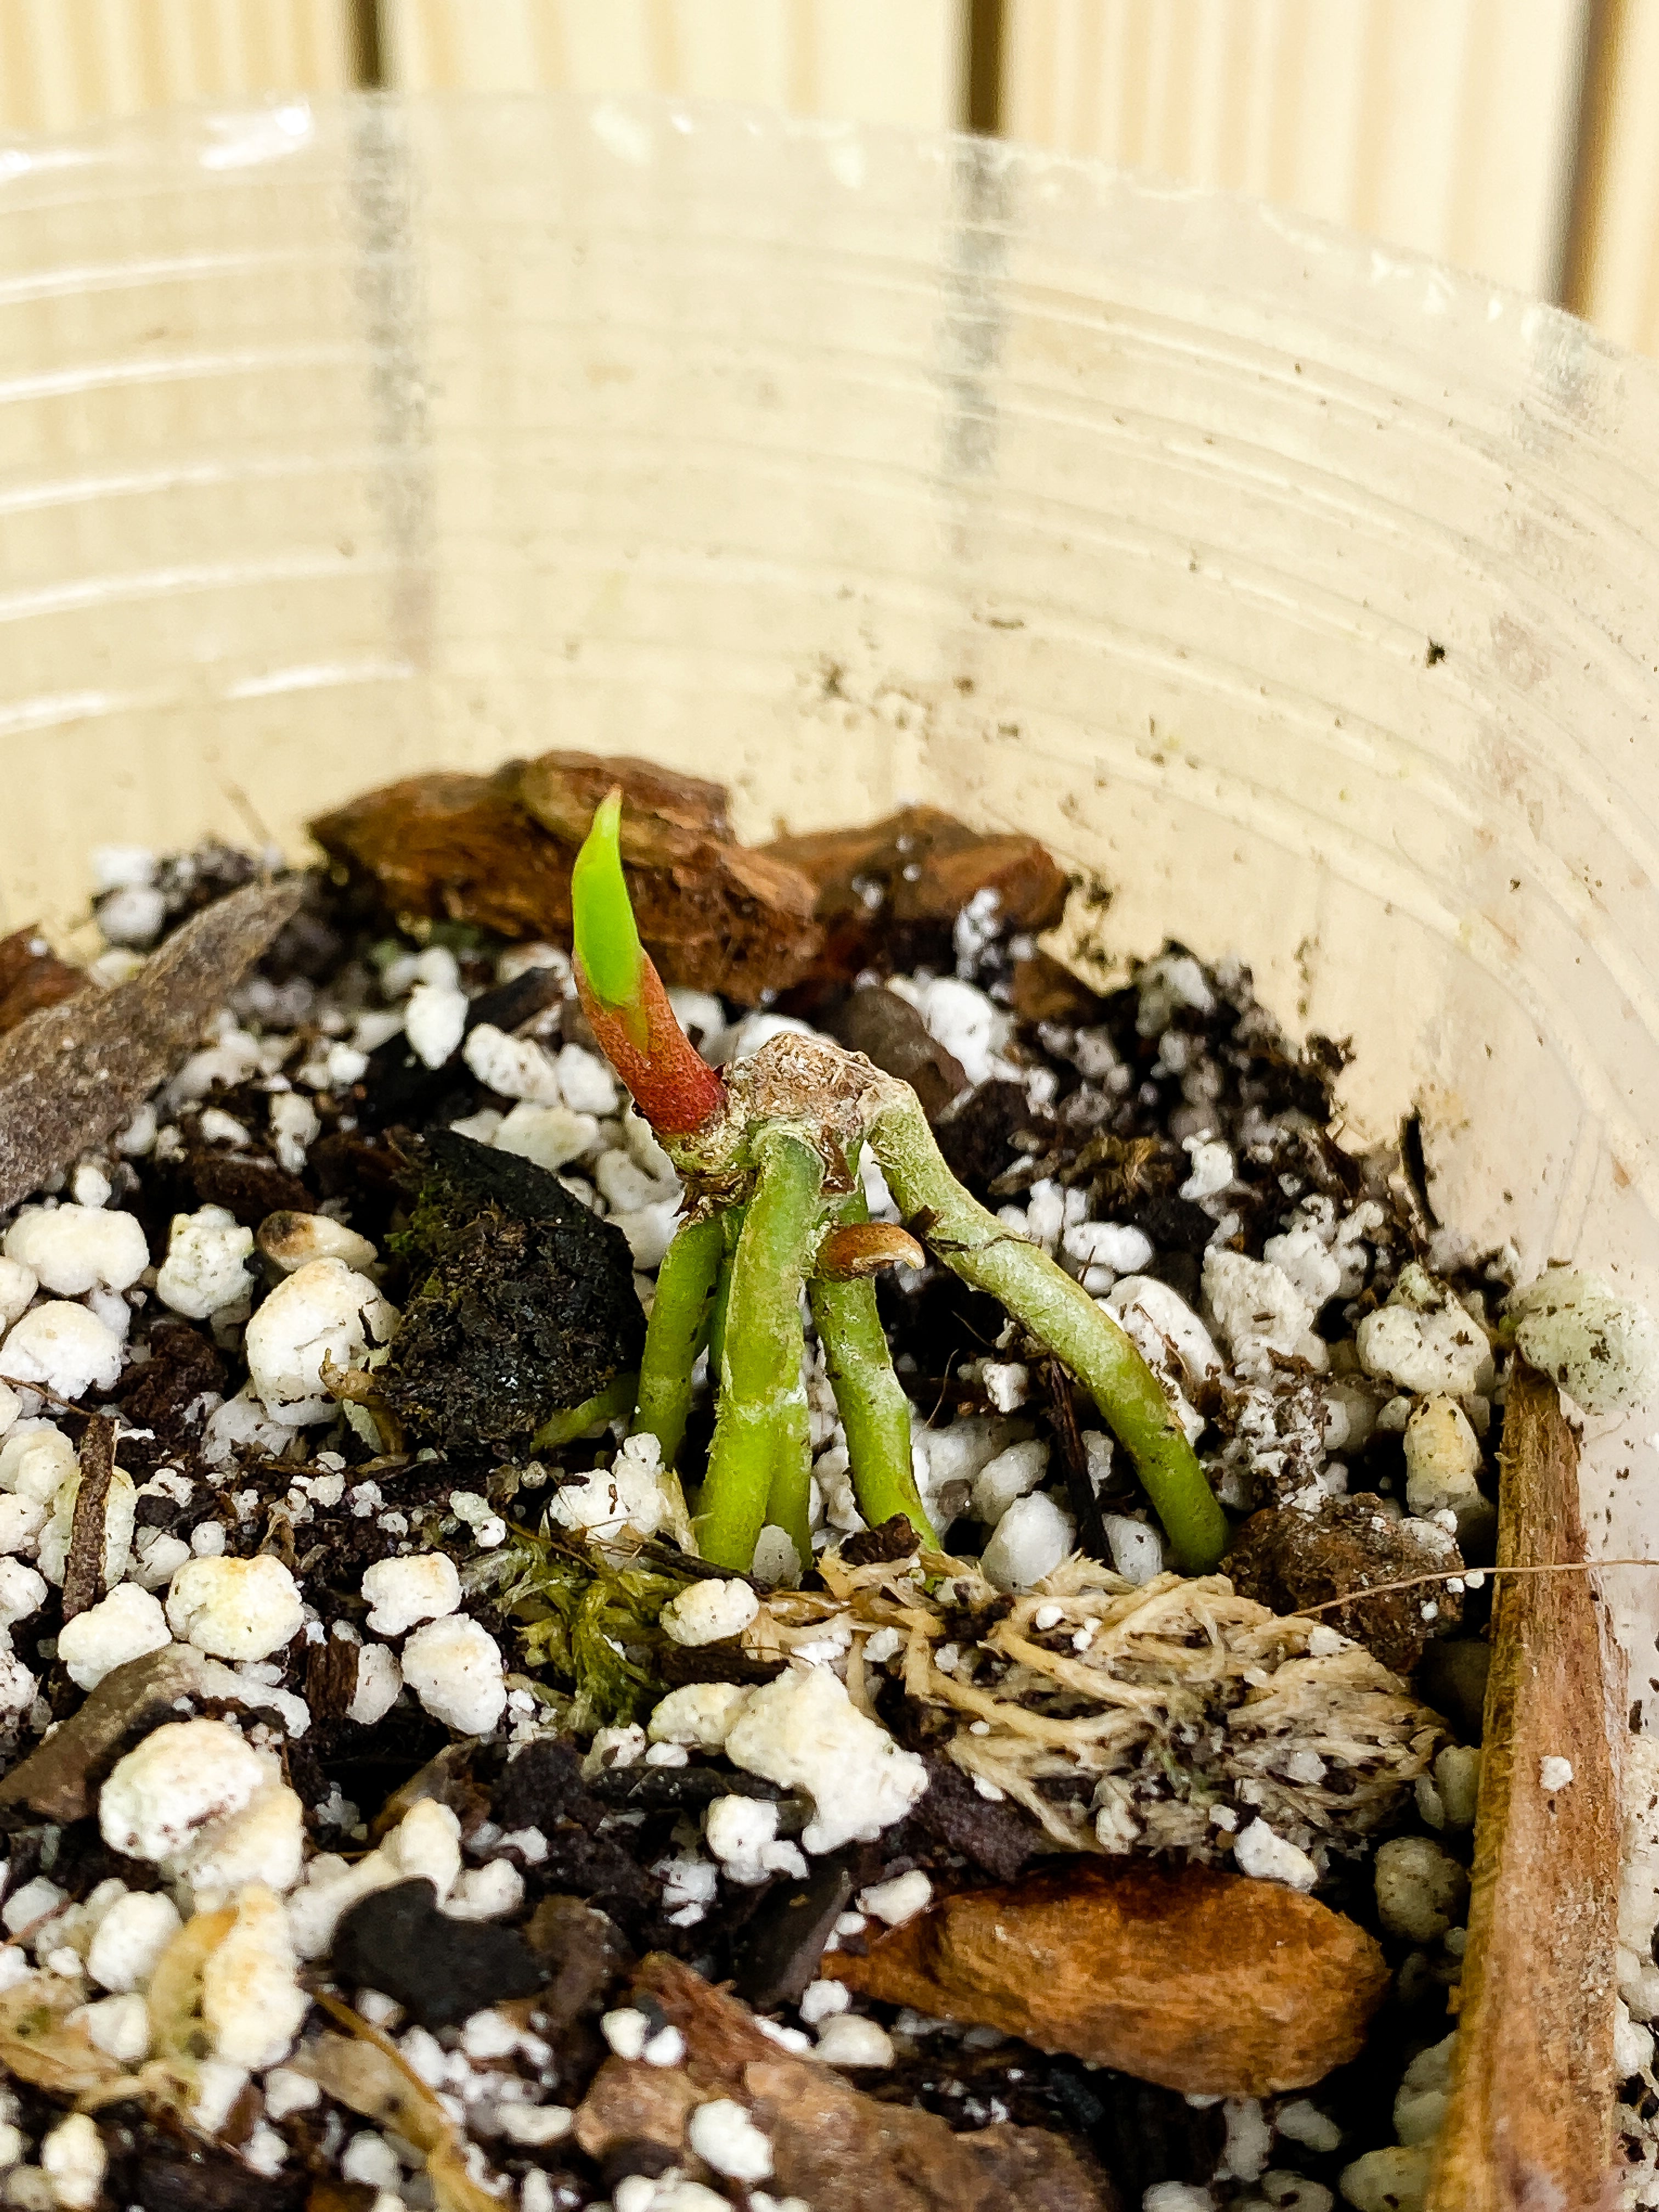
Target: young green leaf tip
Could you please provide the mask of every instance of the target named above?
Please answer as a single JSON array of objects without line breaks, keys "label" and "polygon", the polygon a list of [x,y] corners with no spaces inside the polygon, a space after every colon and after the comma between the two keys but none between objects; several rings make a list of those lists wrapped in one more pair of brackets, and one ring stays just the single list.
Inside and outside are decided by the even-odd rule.
[{"label": "young green leaf tip", "polygon": [[576,981],[584,1011],[599,1043],[651,1127],[659,1135],[686,1135],[702,1127],[722,1106],[726,1094],[720,1077],[697,1054],[678,1021],[659,975],[641,942],[623,867],[621,848],[622,791],[618,786],[602,800],[573,868],[572,893]]}]

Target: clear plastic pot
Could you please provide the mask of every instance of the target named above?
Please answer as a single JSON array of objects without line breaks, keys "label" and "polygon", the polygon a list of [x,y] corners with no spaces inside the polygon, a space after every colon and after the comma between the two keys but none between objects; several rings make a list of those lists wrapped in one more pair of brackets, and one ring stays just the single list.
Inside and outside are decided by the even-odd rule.
[{"label": "clear plastic pot", "polygon": [[[873,815],[909,795],[1037,832],[1101,887],[1088,930],[1109,961],[1176,936],[1206,955],[1237,950],[1284,1018],[1353,1041],[1344,1096],[1355,1136],[1381,1138],[1419,1106],[1437,1208],[1478,1243],[1513,1242],[1527,1267],[1573,1257],[1659,1293],[1659,379],[1561,313],[1279,211],[1001,147],[665,104],[493,99],[433,105],[365,100],[173,117],[0,151],[0,705],[9,778],[0,872],[9,920],[65,922],[84,902],[90,843],[269,834],[297,845],[307,815],[376,780],[563,744],[647,753],[732,781],[746,834]],[[1587,1503],[1607,1550],[1655,1551],[1650,1419],[1593,1435]],[[1646,1625],[1658,1577],[1620,1585]]]}]

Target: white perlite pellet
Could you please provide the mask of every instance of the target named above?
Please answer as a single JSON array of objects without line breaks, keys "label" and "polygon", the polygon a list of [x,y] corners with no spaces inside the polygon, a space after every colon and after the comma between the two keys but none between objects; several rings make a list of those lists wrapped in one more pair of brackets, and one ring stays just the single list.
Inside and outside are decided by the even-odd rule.
[{"label": "white perlite pellet", "polygon": [[635,2008],[622,2007],[605,2013],[600,2019],[600,2030],[613,2053],[625,2060],[639,2060],[652,2029],[647,2016]]},{"label": "white perlite pellet", "polygon": [[649,1734],[653,1741],[682,1745],[719,1752],[751,1693],[747,1686],[719,1681],[684,1685],[659,1701],[649,1719]]},{"label": "white perlite pellet", "polygon": [[506,1706],[507,1692],[501,1648],[485,1629],[465,1615],[451,1615],[423,1625],[409,1638],[402,1654],[403,1678],[428,1715],[462,1734],[487,1735],[498,1723]]},{"label": "white perlite pellet", "polygon": [[730,2099],[714,2099],[696,2107],[686,2126],[690,2147],[713,2171],[746,2184],[767,2179],[775,2169],[771,2144],[740,2103]]},{"label": "white perlite pellet", "polygon": [[1489,1382],[1492,1354],[1484,1333],[1449,1291],[1414,1263],[1403,1269],[1387,1304],[1361,1319],[1355,1337],[1360,1364],[1368,1373],[1387,1378],[1413,1395],[1439,1393],[1456,1398],[1468,1397]]},{"label": "white perlite pellet", "polygon": [[550,1517],[561,1526],[594,1536],[620,1535],[626,1530],[647,1539],[655,1534],[670,1509],[659,1483],[660,1447],[656,1437],[643,1433],[626,1439],[609,1469],[598,1469],[577,1481],[562,1485],[554,1494],[549,1506]]},{"label": "white perlite pellet", "polygon": [[171,1224],[167,1254],[156,1278],[157,1296],[173,1310],[191,1318],[206,1319],[237,1304],[251,1293],[253,1278],[245,1263],[253,1250],[252,1231],[239,1225],[227,1208],[208,1205],[192,1213],[174,1215]]},{"label": "white perlite pellet", "polygon": [[590,1149],[599,1136],[599,1125],[592,1116],[574,1112],[562,1103],[548,1104],[520,1100],[496,1124],[492,1140],[496,1149],[526,1158],[550,1172],[558,1172]]},{"label": "white perlite pellet", "polygon": [[40,2150],[41,2168],[50,2180],[55,2203],[66,2212],[93,2212],[101,2194],[107,2160],[101,2136],[95,2122],[86,2113],[73,2113],[53,2128],[43,2140]]},{"label": "white perlite pellet", "polygon": [[396,1702],[404,1685],[397,1656],[383,1644],[367,1644],[359,1648],[354,1693],[345,1717],[361,1725],[372,1725],[382,1718]]},{"label": "white perlite pellet", "polygon": [[457,987],[439,982],[418,982],[410,994],[404,1013],[404,1028],[409,1045],[426,1067],[435,1069],[446,1064],[460,1044],[465,1026],[469,1003],[465,993]]},{"label": "white perlite pellet", "polygon": [[1659,1326],[1645,1309],[1594,1274],[1554,1269],[1510,1298],[1508,1313],[1517,1323],[1516,1340],[1522,1355],[1552,1378],[1588,1413],[1601,1413],[1644,1404],[1659,1394]]},{"label": "white perlite pellet", "polygon": [[158,1863],[181,1853],[208,1823],[243,1810],[266,1777],[263,1762],[236,1730],[221,1720],[198,1719],[163,1724],[118,1762],[102,1787],[99,1801],[99,1823],[105,1842],[125,1855]]},{"label": "white perlite pellet", "polygon": [[309,1994],[298,1984],[298,1963],[282,1901],[265,1885],[252,1881],[236,1896],[234,1924],[204,1963],[202,1970],[201,2007],[204,2020],[215,2039],[216,2057],[223,2063],[253,2070],[279,2063],[288,2053],[309,2008]]},{"label": "white perlite pellet", "polygon": [[372,1282],[334,1258],[312,1261],[280,1282],[254,1313],[247,1327],[245,1345],[252,1388],[270,1415],[292,1425],[307,1425],[334,1418],[339,1407],[322,1379],[324,1364],[342,1370],[364,1365],[371,1348],[389,1342],[398,1316]]},{"label": "white perlite pellet", "polygon": [[810,1984],[803,1994],[799,2007],[800,2017],[809,2027],[817,2027],[834,2014],[848,2010],[851,2001],[850,1990],[841,1982],[819,1979]]},{"label": "white perlite pellet", "polygon": [[877,2021],[848,2012],[830,2017],[819,2031],[816,2055],[827,2063],[845,2068],[885,2067],[893,2063],[894,2050],[890,2038]]},{"label": "white perlite pellet", "polygon": [[420,1622],[439,1619],[457,1611],[461,1601],[459,1577],[453,1560],[444,1553],[434,1552],[379,1561],[366,1570],[360,1586],[362,1597],[370,1608],[366,1625],[374,1634],[395,1638]]},{"label": "white perlite pellet", "polygon": [[48,1585],[38,1572],[15,1558],[0,1556],[0,1626],[9,1629],[33,1615],[46,1601]]},{"label": "white perlite pellet", "polygon": [[787,1787],[805,1788],[815,1808],[801,1839],[809,1854],[829,1852],[852,1840],[871,1840],[909,1812],[927,1787],[927,1769],[919,1756],[901,1750],[886,1730],[856,1710],[840,1680],[824,1666],[788,1671],[750,1692],[725,1740],[725,1752],[734,1765]]},{"label": "white perlite pellet", "polygon": [[917,1869],[866,1888],[859,1894],[860,1909],[892,1926],[897,1926],[926,1909],[932,1899],[933,1885],[926,1873]]},{"label": "white perlite pellet", "polygon": [[301,1093],[291,1090],[272,1093],[268,1110],[274,1148],[279,1164],[289,1173],[298,1175],[305,1166],[308,1149],[320,1132],[321,1121],[312,1102]]},{"label": "white perlite pellet", "polygon": [[143,1990],[161,1955],[183,1923],[172,1899],[163,1893],[138,1892],[127,1893],[112,1905],[99,1923],[87,1954],[87,1971],[94,1983],[113,1994]]},{"label": "white perlite pellet", "polygon": [[261,1225],[258,1240],[262,1255],[284,1273],[292,1274],[317,1260],[338,1260],[357,1274],[377,1262],[377,1249],[370,1240],[325,1214],[287,1212],[268,1217]]},{"label": "white perlite pellet", "polygon": [[777,1839],[779,1813],[775,1802],[729,1794],[714,1799],[707,1808],[704,1823],[706,1844],[730,1880],[741,1886],[756,1887],[776,1872],[804,1876],[807,1865],[797,1844]]},{"label": "white perlite pellet", "polygon": [[154,1595],[130,1582],[118,1583],[107,1596],[65,1623],[58,1638],[58,1656],[72,1681],[81,1689],[90,1692],[114,1668],[148,1652],[162,1648],[173,1639],[162,1607]]},{"label": "white perlite pellet", "polygon": [[79,1297],[97,1287],[123,1291],[135,1283],[149,1263],[148,1245],[142,1225],[135,1215],[71,1203],[53,1207],[25,1206],[4,1237],[5,1256],[32,1271],[41,1288],[60,1297]]},{"label": "white perlite pellet", "polygon": [[102,1320],[81,1304],[55,1301],[35,1305],[10,1328],[0,1349],[0,1370],[9,1383],[40,1384],[58,1398],[74,1404],[92,1392],[104,1393],[114,1388],[122,1369],[122,1339]]},{"label": "white perlite pellet", "polygon": [[671,1640],[683,1646],[698,1647],[739,1635],[757,1616],[759,1609],[759,1596],[747,1583],[735,1577],[706,1579],[689,1585],[662,1610],[661,1626]]},{"label": "white perlite pellet", "polygon": [[556,1065],[541,1046],[532,1040],[509,1036],[493,1024],[481,1022],[467,1034],[463,1048],[465,1064],[479,1082],[501,1097],[551,1105],[562,1103]]},{"label": "white perlite pellet", "polygon": [[1273,1881],[1301,1892],[1311,1891],[1317,1881],[1317,1870],[1310,1858],[1297,1847],[1276,1834],[1259,1816],[1237,1833],[1234,1845],[1234,1863],[1239,1871],[1252,1877]]},{"label": "white perlite pellet", "polygon": [[249,1559],[229,1557],[192,1559],[179,1568],[169,1587],[165,1613],[174,1635],[210,1656],[240,1661],[264,1659],[289,1643],[303,1625],[303,1603],[292,1572],[271,1553],[260,1553]]},{"label": "white perlite pellet", "polygon": [[1054,1571],[1071,1552],[1075,1542],[1075,1524],[1071,1516],[1047,1493],[1040,1492],[1017,1499],[1003,1515],[981,1558],[981,1571],[997,1589],[1012,1593],[1029,1589]]}]

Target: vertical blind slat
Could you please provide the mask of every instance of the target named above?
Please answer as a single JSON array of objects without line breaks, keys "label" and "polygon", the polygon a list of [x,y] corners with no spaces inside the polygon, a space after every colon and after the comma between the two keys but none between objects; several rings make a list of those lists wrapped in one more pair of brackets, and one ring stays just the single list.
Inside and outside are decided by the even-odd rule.
[{"label": "vertical blind slat", "polygon": [[352,82],[348,0],[5,0],[0,9],[0,130],[46,133],[169,104],[287,92],[326,92],[344,89]]},{"label": "vertical blind slat", "polygon": [[1440,257],[1528,290],[1549,292],[1558,278],[1575,147],[1577,98],[1587,0],[1007,0],[1003,117],[1007,135],[1193,181],[1254,192]]},{"label": "vertical blind slat", "polygon": [[407,88],[569,89],[595,93],[665,92],[775,106],[794,112],[940,128],[957,121],[965,58],[965,0],[383,0],[388,82]]}]

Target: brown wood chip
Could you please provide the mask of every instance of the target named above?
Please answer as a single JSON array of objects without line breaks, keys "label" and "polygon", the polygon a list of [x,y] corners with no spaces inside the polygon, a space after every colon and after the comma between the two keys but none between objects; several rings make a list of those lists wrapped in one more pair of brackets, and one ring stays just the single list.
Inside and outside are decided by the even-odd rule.
[{"label": "brown wood chip", "polygon": [[88,1421],[79,1451],[79,1475],[63,1585],[62,1607],[65,1622],[94,1605],[103,1595],[106,1504],[115,1466],[116,1424],[106,1416],[96,1415]]},{"label": "brown wood chip", "polygon": [[705,2172],[684,2141],[690,2114],[700,2103],[728,2096],[743,2104],[772,2145],[776,2170],[768,2186],[778,2196],[803,2196],[817,2212],[1108,2212],[1121,2201],[1073,2140],[1044,2130],[1000,2123],[958,2136],[936,2114],[878,2100],[820,2062],[785,2054],[766,2038],[746,2007],[710,1986],[681,1962],[659,1953],[644,1960],[634,1985],[635,2000],[653,2002],[686,2039],[684,2067],[667,2069],[611,2058],[601,2068],[576,2116],[574,2136],[580,2148],[599,2160],[623,2143],[658,2143],[695,2178]]},{"label": "brown wood chip", "polygon": [[[1431,2176],[1425,2212],[1589,2212],[1604,2203],[1612,2148],[1620,1796],[1611,1723],[1623,1710],[1622,1668],[1589,1576],[1547,1573],[1497,1581],[1472,1896],[1450,2097]],[[1579,1507],[1577,1444],[1554,1385],[1517,1359],[1510,1381],[1502,1438],[1498,1565],[1583,1561],[1586,1545]],[[1572,1782],[1551,1792],[1540,1779],[1543,1759],[1568,1759]]]},{"label": "brown wood chip", "polygon": [[58,959],[41,936],[36,925],[29,925],[0,939],[0,1032],[9,1030],[36,1011],[61,1002],[82,989],[88,981],[82,972]]},{"label": "brown wood chip", "polygon": [[315,1720],[337,1720],[344,1717],[356,1693],[360,1645],[331,1634],[307,1647],[302,1688],[304,1698]]},{"label": "brown wood chip", "polygon": [[153,1089],[172,1073],[198,1041],[206,1020],[298,908],[303,885],[295,882],[248,885],[206,908],[167,939],[129,981],[105,993],[91,988],[31,1016],[0,1039],[0,1211],[12,1206],[124,1124]]},{"label": "brown wood chip", "polygon": [[863,1955],[841,1950],[825,1956],[820,1972],[882,2002],[910,2005],[933,2017],[994,2027],[1049,2051],[1062,2051],[1187,2094],[1261,2096],[1310,2086],[1362,2051],[1367,2022],[1387,1991],[1389,1976],[1379,1946],[1354,1921],[1279,1884],[1197,1865],[1168,1869],[1135,1861],[1112,1868],[1072,1857],[1004,1887],[966,1891],[945,1898],[898,1927],[868,1938]]},{"label": "brown wood chip", "polygon": [[725,789],[635,759],[556,751],[528,763],[511,763],[489,777],[437,773],[416,776],[364,793],[311,824],[324,849],[368,878],[390,911],[468,920],[511,936],[570,941],[570,869],[599,799],[616,784],[624,788],[622,853],[641,939],[669,984],[721,992],[749,1006],[801,980],[817,953],[822,934],[813,919],[815,885],[804,871],[764,851],[736,844],[726,824]]},{"label": "brown wood chip", "polygon": [[935,959],[948,947],[957,915],[981,891],[994,892],[998,922],[1011,932],[1042,930],[1060,921],[1068,887],[1066,874],[1037,839],[1018,833],[980,833],[935,807],[914,805],[870,826],[782,836],[763,849],[770,857],[805,872],[817,888],[816,915],[827,939],[814,975],[850,978],[868,964],[903,967],[925,952]]},{"label": "brown wood chip", "polygon": [[227,1668],[187,1645],[174,1644],[124,1663],[105,1676],[67,1721],[0,1779],[0,1830],[30,1825],[33,1816],[64,1826],[88,1817],[94,1809],[101,1784],[122,1753],[151,1726],[178,1714],[178,1700],[191,1696],[242,1697],[247,1688]]}]

